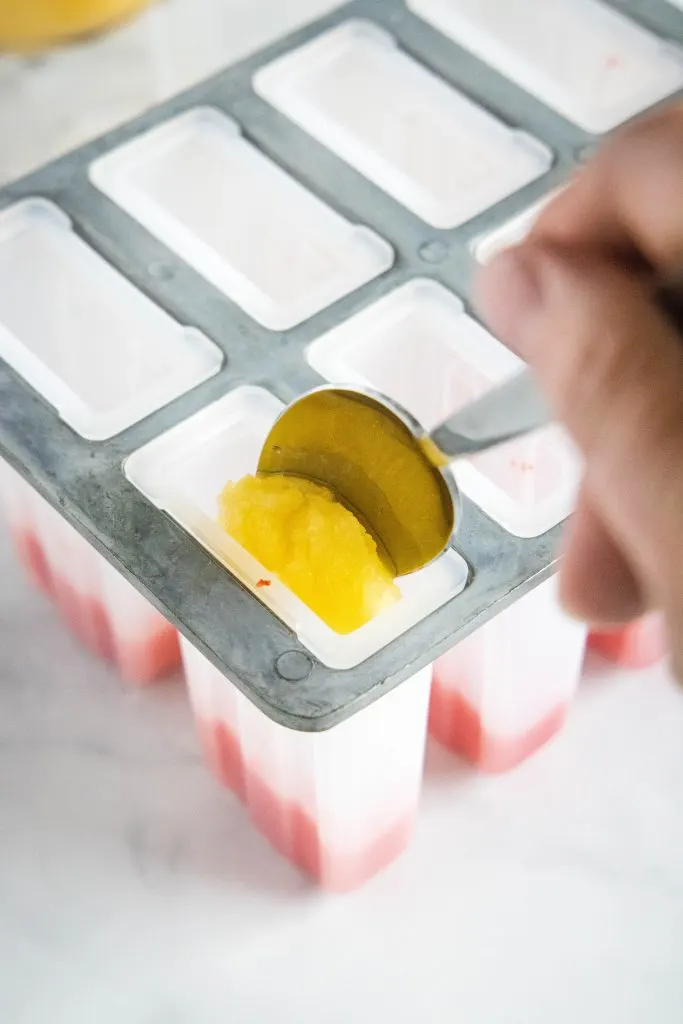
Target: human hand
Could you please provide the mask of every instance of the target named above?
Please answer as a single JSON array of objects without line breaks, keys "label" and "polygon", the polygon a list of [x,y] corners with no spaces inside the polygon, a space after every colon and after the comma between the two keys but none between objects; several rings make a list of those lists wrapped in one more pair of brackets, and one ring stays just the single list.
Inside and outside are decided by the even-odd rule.
[{"label": "human hand", "polygon": [[683,271],[683,106],[674,106],[631,125],[615,136],[542,213],[526,242],[497,256],[479,275],[475,291],[477,308],[495,335],[531,365],[559,420],[564,422],[585,457],[585,472],[576,511],[567,529],[560,593],[568,612],[593,624],[608,625],[629,621],[649,609],[661,609],[665,614],[676,675],[683,680],[683,338],[660,300],[660,288]]}]

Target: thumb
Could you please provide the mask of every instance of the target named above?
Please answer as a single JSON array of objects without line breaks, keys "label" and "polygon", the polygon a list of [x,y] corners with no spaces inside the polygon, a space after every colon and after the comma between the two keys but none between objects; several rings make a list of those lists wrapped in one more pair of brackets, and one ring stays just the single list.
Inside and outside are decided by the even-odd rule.
[{"label": "thumb", "polygon": [[675,602],[677,618],[683,607],[675,565],[683,516],[683,342],[656,303],[653,290],[646,283],[603,258],[578,256],[541,242],[529,242],[501,254],[483,270],[477,284],[477,306],[494,333],[531,365],[558,418],[565,423],[586,459],[585,488],[590,492],[591,502],[644,585],[648,598],[663,607]]}]

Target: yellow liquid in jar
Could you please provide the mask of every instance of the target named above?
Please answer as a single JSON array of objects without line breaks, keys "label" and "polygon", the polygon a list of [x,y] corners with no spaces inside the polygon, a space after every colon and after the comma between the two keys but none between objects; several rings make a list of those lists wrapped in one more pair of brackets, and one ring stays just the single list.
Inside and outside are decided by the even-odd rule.
[{"label": "yellow liquid in jar", "polygon": [[[375,542],[355,516],[340,503],[329,489],[310,481],[286,476],[268,475],[247,477],[226,486],[219,499],[220,522],[224,529],[268,571],[285,585],[336,633],[345,634],[354,631],[400,599],[400,591],[380,557]],[[269,586],[269,578],[257,582],[262,586]]]},{"label": "yellow liquid in jar", "polygon": [[96,31],[125,18],[146,5],[150,0],[0,0],[0,49],[29,50]]}]

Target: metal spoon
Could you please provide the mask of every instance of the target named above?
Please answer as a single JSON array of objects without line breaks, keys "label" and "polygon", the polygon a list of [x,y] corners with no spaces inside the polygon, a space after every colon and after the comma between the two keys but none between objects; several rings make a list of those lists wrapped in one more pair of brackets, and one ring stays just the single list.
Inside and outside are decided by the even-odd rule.
[{"label": "metal spoon", "polygon": [[425,567],[448,546],[457,521],[460,495],[448,467],[458,457],[479,453],[545,425],[549,421],[548,410],[528,370],[523,372],[458,412],[429,434],[397,404],[374,392],[328,385],[311,391],[289,405],[275,423],[263,447],[258,466],[259,473],[281,473],[307,478],[327,486],[365,523],[397,577]]}]

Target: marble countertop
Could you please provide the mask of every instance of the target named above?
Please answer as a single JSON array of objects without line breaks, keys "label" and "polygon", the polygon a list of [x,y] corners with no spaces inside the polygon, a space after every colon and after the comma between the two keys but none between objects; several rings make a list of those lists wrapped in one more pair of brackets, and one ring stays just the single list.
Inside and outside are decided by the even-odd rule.
[{"label": "marble countertop", "polygon": [[[565,732],[537,757],[504,778],[480,778],[437,749],[430,749],[417,836],[402,859],[361,891],[341,898],[322,895],[273,854],[233,799],[214,784],[201,762],[181,680],[147,691],[124,689],[110,670],[96,663],[63,632],[51,608],[24,583],[0,532],[0,1022],[12,1024],[339,1024],[387,1020],[397,1024],[678,1024],[683,1018],[683,698],[662,669],[618,674],[592,662]],[[0,59],[0,180],[6,180],[99,132],[299,23],[334,6],[327,0],[172,0],[112,36],[38,60]]]}]

